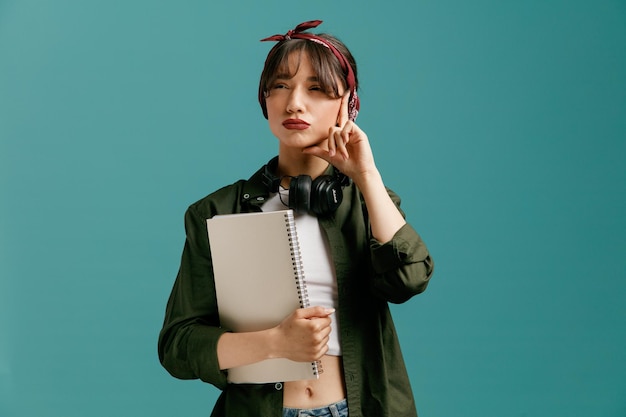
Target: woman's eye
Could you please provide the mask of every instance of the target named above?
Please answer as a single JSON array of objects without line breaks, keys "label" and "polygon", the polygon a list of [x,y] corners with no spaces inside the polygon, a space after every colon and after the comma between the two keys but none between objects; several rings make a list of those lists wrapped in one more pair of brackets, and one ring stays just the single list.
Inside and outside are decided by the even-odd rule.
[{"label": "woman's eye", "polygon": [[311,86],[309,89],[312,91],[322,91],[322,88],[319,86]]},{"label": "woman's eye", "polygon": [[273,89],[283,89],[288,87],[284,84],[275,84],[273,87]]}]

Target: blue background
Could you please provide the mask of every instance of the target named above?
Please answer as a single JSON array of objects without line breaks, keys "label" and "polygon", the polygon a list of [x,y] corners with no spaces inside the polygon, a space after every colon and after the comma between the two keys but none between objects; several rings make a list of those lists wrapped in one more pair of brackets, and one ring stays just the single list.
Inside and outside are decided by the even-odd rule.
[{"label": "blue background", "polygon": [[358,123],[368,133],[386,183],[403,197],[403,206],[436,258],[436,274],[427,292],[404,305],[393,307],[421,417],[492,416],[626,416],[626,5],[624,1],[531,0],[525,1],[463,0],[360,2],[205,1],[119,0],[0,1],[0,415],[8,417],[207,416],[218,393],[209,384],[172,379],[157,363],[156,340],[184,240],[182,217],[186,206],[222,185],[247,177],[276,152],[276,146],[256,101],[257,82],[269,45],[257,39],[286,31],[303,20],[323,19],[321,30],[335,34],[348,44],[359,62],[362,108]]}]

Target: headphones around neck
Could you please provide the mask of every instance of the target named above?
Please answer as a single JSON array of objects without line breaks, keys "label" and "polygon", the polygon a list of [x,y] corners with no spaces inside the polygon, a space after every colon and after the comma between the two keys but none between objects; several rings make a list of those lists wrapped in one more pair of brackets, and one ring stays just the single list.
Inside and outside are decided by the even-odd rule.
[{"label": "headphones around neck", "polygon": [[[309,175],[300,175],[295,177],[291,177],[289,187],[289,198],[288,207],[297,212],[309,212],[319,215],[323,215],[332,213],[340,206],[343,196],[342,188],[350,183],[350,178],[336,169],[334,175],[321,175],[313,180]],[[280,187],[282,177],[278,177],[274,174],[278,161],[278,157],[275,157],[266,164],[263,170],[263,184],[267,187],[270,192],[278,192]]]}]

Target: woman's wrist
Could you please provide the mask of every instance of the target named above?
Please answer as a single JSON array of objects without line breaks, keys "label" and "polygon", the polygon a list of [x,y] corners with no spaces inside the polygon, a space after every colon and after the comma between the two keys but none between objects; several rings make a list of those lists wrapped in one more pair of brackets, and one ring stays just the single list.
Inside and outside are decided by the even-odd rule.
[{"label": "woman's wrist", "polygon": [[380,187],[382,185],[384,189],[384,186],[381,175],[376,166],[370,169],[364,170],[355,175],[351,178],[356,185],[362,193],[366,192],[374,186]]},{"label": "woman's wrist", "polygon": [[217,347],[220,369],[226,369],[246,365],[268,359],[278,357],[277,340],[275,328],[260,331],[239,333],[225,333],[220,337]]}]

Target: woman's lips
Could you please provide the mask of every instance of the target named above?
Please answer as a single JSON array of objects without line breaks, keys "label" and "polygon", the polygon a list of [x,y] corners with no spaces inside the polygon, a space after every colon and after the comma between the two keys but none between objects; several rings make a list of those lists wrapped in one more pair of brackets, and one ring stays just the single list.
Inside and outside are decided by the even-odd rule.
[{"label": "woman's lips", "polygon": [[286,119],[282,124],[286,129],[295,130],[303,130],[307,129],[310,125],[309,123],[303,120],[299,119]]}]

